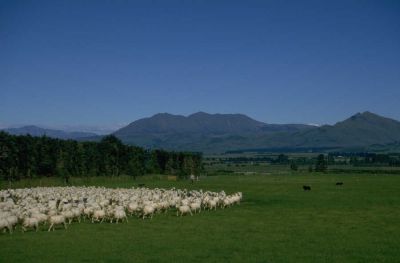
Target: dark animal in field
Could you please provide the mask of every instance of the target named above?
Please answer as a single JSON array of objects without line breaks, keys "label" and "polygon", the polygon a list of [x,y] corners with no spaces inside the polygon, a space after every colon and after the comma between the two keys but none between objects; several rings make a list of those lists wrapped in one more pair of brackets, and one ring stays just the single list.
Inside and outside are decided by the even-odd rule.
[{"label": "dark animal in field", "polygon": [[336,186],[342,186],[343,184],[343,182],[336,182]]},{"label": "dark animal in field", "polygon": [[143,183],[139,184],[138,183],[138,187],[144,187],[146,185]]},{"label": "dark animal in field", "polygon": [[306,191],[311,191],[311,187],[306,185],[303,185],[303,190]]}]

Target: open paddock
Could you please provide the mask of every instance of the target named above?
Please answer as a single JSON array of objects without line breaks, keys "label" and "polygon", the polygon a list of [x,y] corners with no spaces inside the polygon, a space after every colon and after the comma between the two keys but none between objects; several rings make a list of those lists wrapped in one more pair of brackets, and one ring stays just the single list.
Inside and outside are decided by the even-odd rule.
[{"label": "open paddock", "polygon": [[[177,217],[174,210],[156,216],[151,220],[131,220],[118,225],[109,223],[93,224],[89,221],[77,223],[67,229],[48,232],[46,227],[41,226],[38,232],[30,231],[23,233],[17,231],[12,234],[0,234],[0,256],[8,262],[40,262],[49,261],[67,262],[76,261],[96,262],[100,261],[137,262],[168,262],[175,261],[202,262],[206,261],[213,262],[397,262],[400,254],[400,175],[325,174],[288,173],[276,175],[241,175],[215,176],[204,178],[192,185],[187,181],[169,181],[161,177],[144,177],[135,181],[128,177],[79,179],[73,177],[70,184],[103,186],[112,188],[136,186],[140,183],[149,188],[203,189],[217,192],[223,190],[227,193],[243,192],[243,202],[230,208],[203,212],[195,216]],[[31,186],[52,186],[61,184],[60,180],[50,179],[15,182],[12,186],[16,188]],[[311,191],[303,191],[302,185],[311,185]],[[336,186],[336,182],[343,182],[342,186]],[[2,188],[7,187],[7,183],[3,183]]]}]

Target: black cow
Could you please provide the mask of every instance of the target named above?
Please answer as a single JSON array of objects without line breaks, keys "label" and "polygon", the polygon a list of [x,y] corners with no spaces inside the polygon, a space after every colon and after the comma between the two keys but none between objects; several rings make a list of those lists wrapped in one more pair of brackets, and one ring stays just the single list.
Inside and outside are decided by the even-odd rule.
[{"label": "black cow", "polygon": [[303,190],[306,191],[311,191],[311,187],[307,185],[303,185]]},{"label": "black cow", "polygon": [[343,184],[343,182],[336,182],[336,186],[342,186]]}]

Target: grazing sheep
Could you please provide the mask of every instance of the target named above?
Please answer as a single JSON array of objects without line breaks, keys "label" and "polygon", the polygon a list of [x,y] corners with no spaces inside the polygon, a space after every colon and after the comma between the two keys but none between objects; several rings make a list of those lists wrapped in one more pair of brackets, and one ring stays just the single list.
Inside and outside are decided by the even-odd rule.
[{"label": "grazing sheep", "polygon": [[104,221],[106,214],[104,210],[97,210],[95,211],[94,212],[92,218],[92,223],[94,223],[94,221],[100,221],[101,224]]},{"label": "grazing sheep", "polygon": [[5,232],[8,230],[11,235],[12,232],[12,228],[13,228],[11,224],[10,224],[6,218],[0,218],[0,230],[4,230],[2,231]]},{"label": "grazing sheep", "polygon": [[158,207],[159,211],[162,211],[167,212],[169,208],[169,206],[170,206],[168,201],[163,201],[159,203],[158,202]]},{"label": "grazing sheep", "polygon": [[86,218],[90,218],[93,214],[94,212],[94,208],[92,207],[86,207],[83,212],[84,216],[83,215],[84,220],[84,222]]},{"label": "grazing sheep", "polygon": [[6,232],[7,230],[11,233],[20,222],[23,232],[30,228],[38,230],[40,225],[49,222],[50,225],[48,231],[54,230],[57,225],[64,225],[64,229],[75,221],[80,222],[81,217],[90,218],[92,223],[106,220],[119,222],[128,221],[127,214],[144,218],[152,218],[156,212],[158,213],[171,211],[172,208],[176,208],[177,216],[196,213],[204,209],[215,210],[219,207],[228,207],[234,204],[239,204],[242,197],[242,193],[227,194],[223,191],[215,192],[199,190],[175,189],[164,189],[134,188],[126,189],[122,188],[110,189],[103,187],[80,187],[71,186],[67,187],[39,187],[33,188],[0,190],[0,231]]},{"label": "grazing sheep", "polygon": [[76,218],[79,223],[81,222],[81,210],[78,208],[72,208],[71,211],[73,214],[73,218]]},{"label": "grazing sheep", "polygon": [[55,200],[49,200],[48,205],[49,208],[53,210],[57,210],[57,201]]},{"label": "grazing sheep", "polygon": [[210,201],[209,199],[208,206],[209,210],[213,210],[212,209],[216,210],[217,206],[217,200],[215,199],[211,199]]},{"label": "grazing sheep", "polygon": [[63,211],[62,214],[65,218],[67,221],[68,219],[68,224],[72,224],[71,223],[74,217],[74,213],[70,210],[66,210],[68,211]]},{"label": "grazing sheep", "polygon": [[16,227],[18,223],[18,217],[14,215],[10,215],[5,218],[8,222],[13,228],[17,228]]},{"label": "grazing sheep", "polygon": [[103,208],[109,205],[110,203],[110,201],[108,200],[103,200],[99,203],[100,207],[102,207]]},{"label": "grazing sheep", "polygon": [[34,213],[36,214],[32,214],[32,218],[33,217],[37,219],[39,224],[41,223],[45,224],[47,222],[48,218],[49,217],[45,214],[41,213]]},{"label": "grazing sheep", "polygon": [[49,216],[57,215],[58,214],[57,210],[49,210],[47,214]]},{"label": "grazing sheep", "polygon": [[230,206],[231,205],[233,201],[232,200],[228,195],[227,197],[224,198],[226,199],[223,199],[221,206],[223,209]]},{"label": "grazing sheep", "polygon": [[136,213],[139,207],[137,203],[135,202],[131,202],[130,204],[129,202],[128,208],[128,212],[129,212],[131,216],[135,213]]},{"label": "grazing sheep", "polygon": [[105,218],[109,219],[109,222],[112,223],[113,223],[114,218],[114,214],[115,210],[114,207],[110,207],[112,206],[108,207],[107,207],[105,211],[106,215]]},{"label": "grazing sheep", "polygon": [[180,205],[182,206],[178,206],[177,215],[178,217],[180,212],[180,216],[183,216],[185,214],[190,214],[191,216],[193,215],[189,206],[187,205]]},{"label": "grazing sheep", "polygon": [[143,218],[144,220],[145,216],[149,216],[149,214],[151,219],[152,219],[155,209],[153,205],[149,204],[151,205],[148,205],[144,206],[143,211],[142,219]]},{"label": "grazing sheep", "polygon": [[240,204],[242,197],[242,193],[240,192],[237,193],[232,195],[233,201],[235,203],[239,205],[240,205]]},{"label": "grazing sheep", "polygon": [[116,220],[117,225],[118,224],[119,220],[123,221],[123,219],[125,219],[127,223],[128,221],[128,220],[125,212],[123,208],[122,207],[118,207],[114,212],[114,217]]},{"label": "grazing sheep", "polygon": [[39,222],[37,218],[33,217],[29,218],[25,218],[22,225],[22,232],[24,232],[28,229],[26,228],[34,228],[36,231],[37,233],[39,226]]},{"label": "grazing sheep", "polygon": [[195,212],[193,213],[197,213],[198,210],[200,214],[201,210],[201,203],[199,202],[194,202],[190,204],[190,209],[193,211]]},{"label": "grazing sheep", "polygon": [[62,215],[53,215],[55,216],[50,216],[49,219],[50,226],[48,230],[49,232],[52,228],[54,232],[54,230],[56,225],[64,225],[64,228],[67,229],[67,226],[65,217]]}]

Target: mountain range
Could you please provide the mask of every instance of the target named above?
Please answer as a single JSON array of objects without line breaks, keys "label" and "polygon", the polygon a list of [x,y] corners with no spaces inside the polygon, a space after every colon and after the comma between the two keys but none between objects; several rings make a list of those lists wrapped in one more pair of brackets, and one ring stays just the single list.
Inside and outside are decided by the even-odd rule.
[{"label": "mountain range", "polygon": [[[255,151],[264,150],[282,150],[293,151],[318,149],[337,150],[348,149],[352,150],[383,149],[388,145],[393,149],[400,145],[400,122],[367,111],[362,113],[358,113],[345,120],[332,125],[320,126],[300,124],[269,124],[255,120],[243,114],[211,114],[200,112],[187,116],[160,113],[148,118],[139,119],[112,133],[125,143],[132,144],[148,148],[161,148],[171,150],[201,151],[208,153],[216,153],[241,150]],[[30,134],[34,136],[44,135],[64,139],[93,140],[100,140],[101,136],[92,133],[82,132],[67,132],[59,130],[44,129],[34,126],[26,126],[20,128],[6,129],[5,131],[14,134]]]},{"label": "mountain range", "polygon": [[17,128],[7,128],[2,130],[4,131],[14,135],[24,135],[29,134],[32,136],[41,136],[45,135],[49,137],[63,139],[82,139],[82,138],[98,136],[97,134],[88,132],[78,132],[80,131],[74,132],[69,132],[61,130],[53,129],[47,129],[32,125],[27,125],[29,126],[25,126]]},{"label": "mountain range", "polygon": [[314,125],[294,124],[269,124],[254,120],[243,114],[211,114],[200,112],[187,116],[175,115],[164,113],[135,121],[113,133],[116,136],[126,143],[139,145],[149,148],[163,148],[173,150],[184,150],[210,152],[221,152],[245,149],[295,149],[361,149],[376,144],[383,145],[400,141],[400,122],[395,120],[383,117],[367,111],[362,113],[358,113],[345,120],[332,125],[326,125],[319,127]]}]

